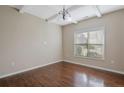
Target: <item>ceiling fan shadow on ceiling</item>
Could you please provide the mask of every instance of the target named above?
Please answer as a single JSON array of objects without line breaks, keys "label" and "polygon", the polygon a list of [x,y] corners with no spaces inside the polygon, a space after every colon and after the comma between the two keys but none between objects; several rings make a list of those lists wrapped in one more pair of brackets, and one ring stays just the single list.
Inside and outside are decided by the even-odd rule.
[{"label": "ceiling fan shadow on ceiling", "polygon": [[61,22],[65,22],[74,23],[75,24],[79,22],[75,20],[74,21],[70,13],[68,12],[71,11],[80,7],[83,7],[81,6],[73,6],[69,8],[66,9],[64,5],[62,9],[63,10],[61,10],[56,14],[52,16],[45,20],[48,22],[56,18],[57,20],[57,21]]}]

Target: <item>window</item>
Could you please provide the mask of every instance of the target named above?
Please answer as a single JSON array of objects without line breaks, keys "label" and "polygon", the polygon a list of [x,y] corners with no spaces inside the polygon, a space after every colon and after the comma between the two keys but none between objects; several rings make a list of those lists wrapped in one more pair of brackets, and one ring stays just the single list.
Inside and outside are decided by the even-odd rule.
[{"label": "window", "polygon": [[74,34],[74,55],[80,57],[94,58],[98,58],[103,59],[104,57],[104,28],[96,28],[98,29],[94,28],[96,29],[91,29],[84,31],[86,30],[79,31]]}]

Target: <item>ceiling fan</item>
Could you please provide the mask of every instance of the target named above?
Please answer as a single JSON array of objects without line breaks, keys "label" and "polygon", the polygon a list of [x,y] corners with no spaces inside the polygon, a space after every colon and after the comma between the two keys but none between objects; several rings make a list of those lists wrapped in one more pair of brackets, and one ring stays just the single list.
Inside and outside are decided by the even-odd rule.
[{"label": "ceiling fan", "polygon": [[79,5],[77,6],[71,6],[71,7],[66,9],[64,5],[62,9],[63,10],[61,10],[56,14],[46,19],[47,23],[48,22],[56,18],[57,18],[58,21],[62,21],[66,22],[75,23],[76,25],[77,21],[73,19],[71,13],[70,15],[70,11],[72,11],[83,6]]}]

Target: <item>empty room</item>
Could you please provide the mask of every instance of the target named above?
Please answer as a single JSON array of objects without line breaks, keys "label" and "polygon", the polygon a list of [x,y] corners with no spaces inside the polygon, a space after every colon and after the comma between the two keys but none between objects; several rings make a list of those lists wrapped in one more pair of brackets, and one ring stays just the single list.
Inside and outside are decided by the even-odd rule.
[{"label": "empty room", "polygon": [[0,87],[124,87],[124,35],[124,5],[0,5]]}]

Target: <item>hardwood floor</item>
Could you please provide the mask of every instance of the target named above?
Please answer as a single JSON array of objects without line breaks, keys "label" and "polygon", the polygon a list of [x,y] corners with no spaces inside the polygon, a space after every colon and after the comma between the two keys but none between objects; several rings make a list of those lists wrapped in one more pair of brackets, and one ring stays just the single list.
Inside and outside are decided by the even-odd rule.
[{"label": "hardwood floor", "polygon": [[112,86],[116,87],[120,86],[124,87],[124,75],[117,74],[100,70],[98,70],[82,66],[69,63],[65,62],[61,62],[57,63],[40,68],[33,70],[29,71],[19,74],[12,76],[6,78],[0,79],[0,86],[3,87],[38,87],[58,87],[67,87],[72,86],[77,87],[81,86],[82,87],[99,87]]}]

